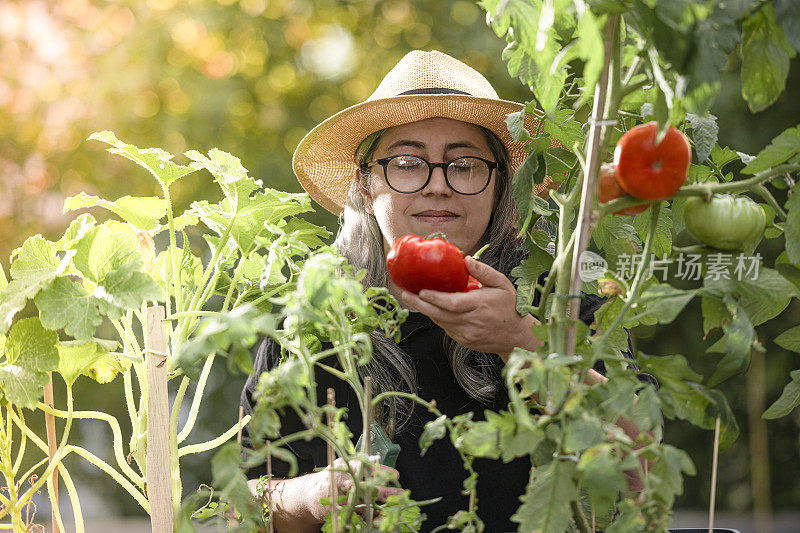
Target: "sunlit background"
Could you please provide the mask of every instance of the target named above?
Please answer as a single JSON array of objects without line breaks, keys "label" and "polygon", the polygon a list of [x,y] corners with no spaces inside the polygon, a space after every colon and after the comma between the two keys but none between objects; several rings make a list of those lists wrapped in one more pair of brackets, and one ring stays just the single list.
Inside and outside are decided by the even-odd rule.
[{"label": "sunlit background", "polygon": [[[100,1],[76,0],[1,0],[0,5],[0,263],[8,273],[9,253],[35,232],[55,240],[75,214],[62,214],[63,200],[82,191],[110,199],[126,195],[157,195],[158,185],[141,169],[105,152],[102,144],[84,140],[94,131],[113,130],[120,139],[141,147],[159,146],[176,155],[177,162],[186,163],[183,151],[216,147],[235,154],[266,186],[294,192],[301,190],[290,169],[291,154],[301,137],[321,120],[367,97],[390,67],[411,49],[439,49],[482,71],[504,99],[527,101],[531,93],[508,74],[500,56],[504,44],[486,25],[484,12],[472,1],[194,0]],[[800,64],[794,60],[786,93],[768,111],[752,116],[740,96],[738,56],[732,54],[713,111],[719,118],[721,144],[755,154],[782,130],[800,123]],[[736,377],[722,387],[730,396],[743,433],[735,447],[721,456],[720,509],[743,512],[753,506],[744,377]],[[800,498],[798,439],[799,413],[768,423],[772,506],[777,510],[795,508]],[[667,440],[690,451],[700,475],[686,480],[686,491],[676,507],[698,510],[708,503],[711,434],[693,428],[667,424]],[[70,460],[88,516],[136,514],[137,506],[107,477],[82,461]],[[219,367],[213,377],[197,442],[229,426],[235,419],[243,376],[230,376]],[[704,353],[697,336],[699,309],[689,309],[671,332],[640,332],[639,347],[650,353]],[[767,377],[763,387],[768,403],[776,399],[798,357],[768,342]],[[216,199],[219,195],[207,174],[196,173],[176,183],[172,190],[179,213],[197,198]],[[121,383],[101,388],[83,382],[76,408],[92,408],[100,404],[124,415]],[[796,300],[783,314],[757,329],[764,340],[800,321]],[[186,463],[186,491],[210,479],[207,455]],[[79,429],[87,449],[106,454],[105,430],[85,423]],[[336,218],[321,210],[311,218],[335,231]]]}]

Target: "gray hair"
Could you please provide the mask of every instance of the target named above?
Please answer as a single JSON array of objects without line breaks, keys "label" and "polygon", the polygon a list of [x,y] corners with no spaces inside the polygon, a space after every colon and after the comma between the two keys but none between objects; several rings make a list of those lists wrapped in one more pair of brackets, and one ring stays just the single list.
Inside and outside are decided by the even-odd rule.
[{"label": "gray hair", "polygon": [[[340,228],[333,245],[357,269],[367,270],[363,282],[365,286],[388,286],[388,275],[385,264],[384,240],[376,218],[366,211],[360,188],[368,184],[371,171],[360,168],[362,164],[370,161],[387,128],[370,135],[362,141],[356,152],[356,162],[359,167],[359,172],[350,189],[348,199],[340,219]],[[491,243],[480,259],[506,275],[522,260],[521,242],[516,238],[517,212],[512,194],[511,173],[508,155],[504,145],[494,133],[479,125],[498,164],[495,174],[495,191],[496,205],[480,244]],[[503,384],[501,376],[502,362],[496,354],[487,354],[466,348],[446,335],[443,344],[456,380],[471,397],[488,406],[492,405]],[[377,331],[370,335],[374,346],[372,360],[362,370],[363,375],[371,375],[375,394],[392,390],[417,393],[417,382],[413,364],[409,356],[395,343]],[[381,406],[378,415],[390,436],[408,422],[415,404],[403,398],[392,397]]]}]

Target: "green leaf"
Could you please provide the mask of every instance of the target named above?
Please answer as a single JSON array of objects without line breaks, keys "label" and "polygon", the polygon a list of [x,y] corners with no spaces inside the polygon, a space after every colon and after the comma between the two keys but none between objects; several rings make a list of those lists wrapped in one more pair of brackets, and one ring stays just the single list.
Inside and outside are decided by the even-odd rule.
[{"label": "green leaf", "polygon": [[679,355],[665,356],[647,356],[642,353],[637,353],[637,360],[641,371],[652,375],[657,379],[660,387],[657,392],[664,415],[670,419],[677,418],[686,420],[700,427],[706,427],[707,421],[706,414],[708,406],[713,399],[698,382],[703,377],[691,370],[685,358]]},{"label": "green leaf", "polygon": [[627,217],[609,216],[601,219],[596,229],[592,234],[592,238],[599,249],[604,250],[622,242],[630,245],[631,249],[624,250],[624,252],[629,254],[641,246],[641,242],[637,233],[636,228],[626,221]]},{"label": "green leaf", "polygon": [[732,319],[722,324],[724,334],[722,340],[722,347],[714,345],[707,350],[725,353],[723,359],[719,362],[715,371],[709,379],[708,386],[713,387],[732,376],[747,369],[750,362],[752,346],[756,339],[755,331],[742,306],[731,297],[727,295],[724,300]]},{"label": "green leaf", "polygon": [[[784,228],[785,233],[786,253],[790,262],[796,264],[800,264],[800,183],[794,185],[785,205],[787,212],[787,216]],[[798,142],[800,142],[800,128],[798,131]]]},{"label": "green leaf", "polygon": [[742,78],[742,94],[753,113],[758,112],[770,106],[784,90],[791,58],[795,55],[795,51],[786,40],[782,30],[775,22],[774,12],[771,4],[764,4],[762,8],[755,12],[743,22],[743,37],[741,74]]},{"label": "green leaf", "polygon": [[789,304],[792,297],[800,292],[794,285],[776,271],[765,267],[760,267],[756,279],[722,279],[714,280],[707,278],[704,283],[704,294],[715,297],[719,300],[723,300],[724,296],[729,294],[735,297],[744,309],[754,325],[759,325],[773,318],[782,312]]},{"label": "green leaf", "polygon": [[532,481],[527,485],[526,492],[520,499],[522,504],[511,518],[512,521],[520,524],[519,531],[535,531],[543,533],[563,533],[569,525],[571,518],[571,502],[577,498],[577,488],[573,481],[573,477],[576,467],[575,463],[556,459],[548,465],[538,468]]},{"label": "green leaf", "polygon": [[775,343],[785,349],[788,350],[800,353],[800,326],[796,326],[784,332],[774,339]]},{"label": "green leaf", "polygon": [[221,236],[230,223],[232,217],[236,217],[231,229],[231,236],[243,254],[247,254],[252,248],[258,237],[266,231],[266,224],[274,224],[286,217],[304,213],[312,210],[308,194],[294,194],[268,189],[250,196],[239,197],[235,200],[224,199],[220,204],[211,204],[206,201],[194,202],[192,206],[192,213],[197,216],[211,229]]},{"label": "green leaf", "polygon": [[765,419],[773,419],[780,418],[787,415],[800,404],[800,370],[795,370],[790,373],[791,381],[785,387],[781,395],[761,416]]},{"label": "green leaf", "polygon": [[213,480],[213,486],[220,491],[220,499],[230,502],[230,504],[239,509],[246,509],[253,501],[253,497],[248,487],[242,456],[242,446],[236,442],[229,442],[221,447],[214,455],[211,460],[211,465]]},{"label": "green leaf", "polygon": [[68,252],[56,268],[44,269],[42,262],[37,265],[42,269],[35,273],[27,268],[19,270],[27,277],[12,280],[0,293],[0,333],[4,333],[11,327],[11,323],[15,315],[24,308],[28,300],[35,297],[41,290],[49,286],[55,278],[63,273],[69,265],[73,252]]},{"label": "green leaf", "polygon": [[36,278],[42,274],[55,271],[58,267],[60,262],[53,244],[40,236],[40,235],[27,238],[20,249],[15,250],[15,259],[11,266],[10,273],[12,279],[23,279]]},{"label": "green leaf", "polygon": [[735,152],[726,147],[723,148],[718,145],[715,145],[712,150],[710,156],[713,163],[722,169],[729,163],[740,159],[740,156]]},{"label": "green leaf", "polygon": [[534,194],[534,186],[543,182],[546,172],[543,154],[530,154],[516,171],[512,180],[513,191],[513,195],[520,217],[520,230],[523,231],[532,224],[534,214],[546,209],[546,201],[543,205],[537,204],[537,200],[543,200]]},{"label": "green leaf", "polygon": [[524,260],[511,271],[511,276],[515,278],[517,289],[517,302],[516,306],[518,311],[523,313],[527,313],[529,308],[533,303],[538,277],[544,272],[550,269],[553,261],[553,256],[546,251],[534,245],[530,256]]},{"label": "green leaf", "polygon": [[152,230],[157,226],[159,220],[166,215],[166,206],[164,200],[158,197],[138,197],[124,196],[113,202],[94,196],[88,195],[82,192],[75,196],[65,199],[64,212],[83,208],[96,207],[102,207],[111,211],[137,229]]},{"label": "green leaf", "polygon": [[655,389],[652,385],[648,385],[639,392],[637,402],[632,406],[631,410],[633,418],[640,430],[645,431],[652,431],[660,427],[662,423],[662,419],[661,402],[657,394]]},{"label": "green leaf", "polygon": [[57,330],[63,328],[67,334],[77,339],[86,339],[92,337],[102,321],[102,315],[108,313],[113,318],[121,316],[121,309],[115,309],[105,301],[97,298],[88,292],[80,285],[65,278],[57,278],[53,283],[39,292],[35,298],[35,303],[39,309],[43,325],[49,329]]},{"label": "green leaf", "polygon": [[702,163],[708,158],[716,144],[718,137],[719,128],[716,121],[717,117],[710,114],[703,117],[690,113],[686,116],[690,122],[692,129],[692,135],[698,162]]},{"label": "green leaf", "polygon": [[581,122],[575,117],[575,113],[570,109],[558,109],[553,118],[545,118],[542,127],[546,134],[560,142],[564,148],[572,152],[576,151],[580,151],[584,138]]},{"label": "green leaf", "polygon": [[456,447],[464,453],[472,456],[498,459],[500,455],[500,441],[498,428],[488,421],[480,421],[472,424],[467,431],[456,439]]},{"label": "green leaf", "polygon": [[197,170],[197,168],[178,165],[172,161],[173,155],[159,148],[141,149],[133,145],[125,143],[116,138],[115,134],[109,130],[91,134],[89,139],[103,142],[112,146],[112,148],[106,149],[111,153],[120,155],[136,163],[150,172],[164,189],[182,177]]},{"label": "green leaf", "polygon": [[7,286],[8,285],[8,281],[3,267],[1,263],[0,265],[0,292],[2,292]]},{"label": "green leaf", "polygon": [[446,435],[446,416],[442,415],[434,420],[427,422],[421,435],[419,441],[420,455],[424,455],[428,448],[432,445],[434,441],[441,439]]},{"label": "green leaf", "polygon": [[524,126],[525,111],[524,109],[518,112],[507,114],[505,121],[509,131],[514,141],[517,142],[524,141],[530,139],[530,133],[526,130]]},{"label": "green leaf", "polygon": [[695,475],[695,468],[688,454],[684,451],[667,444],[662,444],[662,453],[658,460],[653,463],[650,472],[650,482],[657,492],[660,499],[665,500],[668,509],[672,507],[675,495],[681,494],[683,490],[683,481],[682,474]]},{"label": "green leaf", "polygon": [[550,147],[544,154],[546,163],[547,173],[551,178],[557,181],[563,181],[577,159],[573,152],[561,147]]},{"label": "green leaf", "polygon": [[772,140],[769,145],[759,152],[754,160],[750,161],[741,171],[746,174],[755,174],[772,168],[788,160],[800,152],[800,125],[795,127],[786,129]]},{"label": "green leaf", "polygon": [[53,246],[58,250],[71,250],[85,235],[89,231],[96,226],[96,220],[90,213],[83,213],[71,222],[66,232]]},{"label": "green leaf", "polygon": [[627,484],[623,473],[620,468],[620,459],[610,444],[604,443],[588,449],[582,454],[578,464],[578,469],[581,473],[581,486],[588,490],[596,515],[603,515],[610,511],[617,500],[621,491],[627,490]]},{"label": "green leaf", "polygon": [[163,294],[155,280],[147,274],[138,270],[136,263],[126,263],[108,273],[103,280],[103,284],[94,291],[95,295],[101,296],[115,307],[125,309],[139,309],[145,301],[163,301]]},{"label": "green leaf", "polygon": [[275,334],[276,326],[274,315],[262,314],[250,304],[243,304],[228,312],[203,320],[191,340],[181,345],[170,361],[170,370],[180,368],[192,379],[197,379],[199,375],[199,363],[211,354],[226,355],[238,364],[245,373],[252,373],[252,359],[249,347],[256,343],[260,335]]},{"label": "green leaf", "polygon": [[115,357],[109,354],[107,350],[96,342],[69,341],[61,343],[57,346],[59,358],[58,369],[68,386],[72,386],[80,375],[86,375],[102,383],[110,381],[117,373],[125,369]]},{"label": "green leaf", "polygon": [[715,389],[706,389],[705,392],[711,399],[706,411],[705,428],[710,429],[715,428],[716,417],[720,417],[720,450],[723,451],[729,448],[739,436],[739,427],[724,394],[720,391]]},{"label": "green leaf", "polygon": [[565,427],[564,444],[564,450],[568,453],[581,452],[598,444],[603,441],[605,434],[599,420],[591,418],[585,413],[583,417],[568,422]]},{"label": "green leaf", "polygon": [[800,261],[794,264],[789,259],[786,251],[784,250],[775,261],[775,268],[781,275],[795,286],[796,290],[800,290]]},{"label": "green leaf", "polygon": [[[653,243],[653,253],[658,257],[668,256],[671,252],[672,244],[672,233],[673,223],[670,209],[663,205],[660,211]],[[638,214],[634,217],[633,224],[642,242],[645,241],[649,228],[652,211],[650,207],[643,212]]]},{"label": "green leaf", "polygon": [[118,222],[110,221],[91,229],[75,246],[76,253],[74,259],[74,264],[83,276],[95,283],[101,283],[108,273],[126,263],[134,261],[141,265],[142,259],[137,247],[137,238],[129,226]]},{"label": "green leaf", "polygon": [[667,284],[656,284],[648,287],[642,294],[640,302],[646,305],[647,313],[656,317],[659,323],[664,324],[668,324],[672,322],[688,303],[699,291],[699,289],[689,290],[681,290],[673,287]]},{"label": "green leaf", "polygon": [[49,382],[47,372],[57,369],[58,357],[56,346],[58,339],[56,332],[45,330],[37,317],[19,320],[12,328],[5,342],[5,364],[0,367],[0,387],[6,400],[20,407],[34,409],[43,392],[41,388]]}]

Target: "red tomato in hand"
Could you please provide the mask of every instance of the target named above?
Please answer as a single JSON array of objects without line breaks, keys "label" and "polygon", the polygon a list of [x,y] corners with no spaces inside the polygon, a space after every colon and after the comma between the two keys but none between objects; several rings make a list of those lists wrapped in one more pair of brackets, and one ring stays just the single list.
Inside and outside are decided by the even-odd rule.
[{"label": "red tomato in hand", "polygon": [[[619,186],[616,178],[614,165],[605,163],[601,165],[598,179],[599,183],[598,202],[603,204],[618,198],[629,195]],[[648,208],[647,204],[643,205],[637,205],[621,209],[615,212],[615,214],[633,216],[642,212]]]},{"label": "red tomato in hand", "polygon": [[468,282],[466,288],[463,292],[471,292],[469,291],[480,289],[482,286],[481,282],[479,281],[471,275],[469,275]]},{"label": "red tomato in hand", "polygon": [[623,190],[637,198],[645,200],[661,200],[672,196],[685,182],[691,160],[691,148],[686,136],[671,125],[661,143],[656,144],[657,126],[656,121],[634,127],[624,134],[615,148],[614,159],[617,181]]},{"label": "red tomato in hand", "polygon": [[391,279],[397,286],[415,294],[424,288],[445,292],[462,292],[466,289],[469,276],[462,252],[454,245],[440,238],[426,239],[410,234],[402,237],[395,242],[389,252],[386,259],[388,272]]}]

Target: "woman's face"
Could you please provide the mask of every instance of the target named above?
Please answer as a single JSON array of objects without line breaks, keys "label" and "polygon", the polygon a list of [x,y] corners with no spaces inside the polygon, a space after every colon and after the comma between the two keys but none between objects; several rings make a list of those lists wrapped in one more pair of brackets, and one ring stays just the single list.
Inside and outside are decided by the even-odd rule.
[{"label": "woman's face", "polygon": [[[396,240],[407,234],[413,234],[424,237],[437,232],[445,234],[448,240],[467,254],[475,253],[481,244],[480,240],[486,230],[495,205],[495,171],[489,185],[478,195],[464,195],[456,193],[446,183],[442,168],[435,168],[428,184],[420,191],[408,194],[394,191],[386,183],[381,165],[374,165],[367,190],[362,189],[367,211],[375,215],[384,238],[384,245],[386,252]],[[432,163],[448,162],[458,157],[475,156],[492,161],[496,161],[482,131],[475,125],[455,120],[437,117],[391,128],[383,134],[372,160],[403,154],[417,155]]]}]

